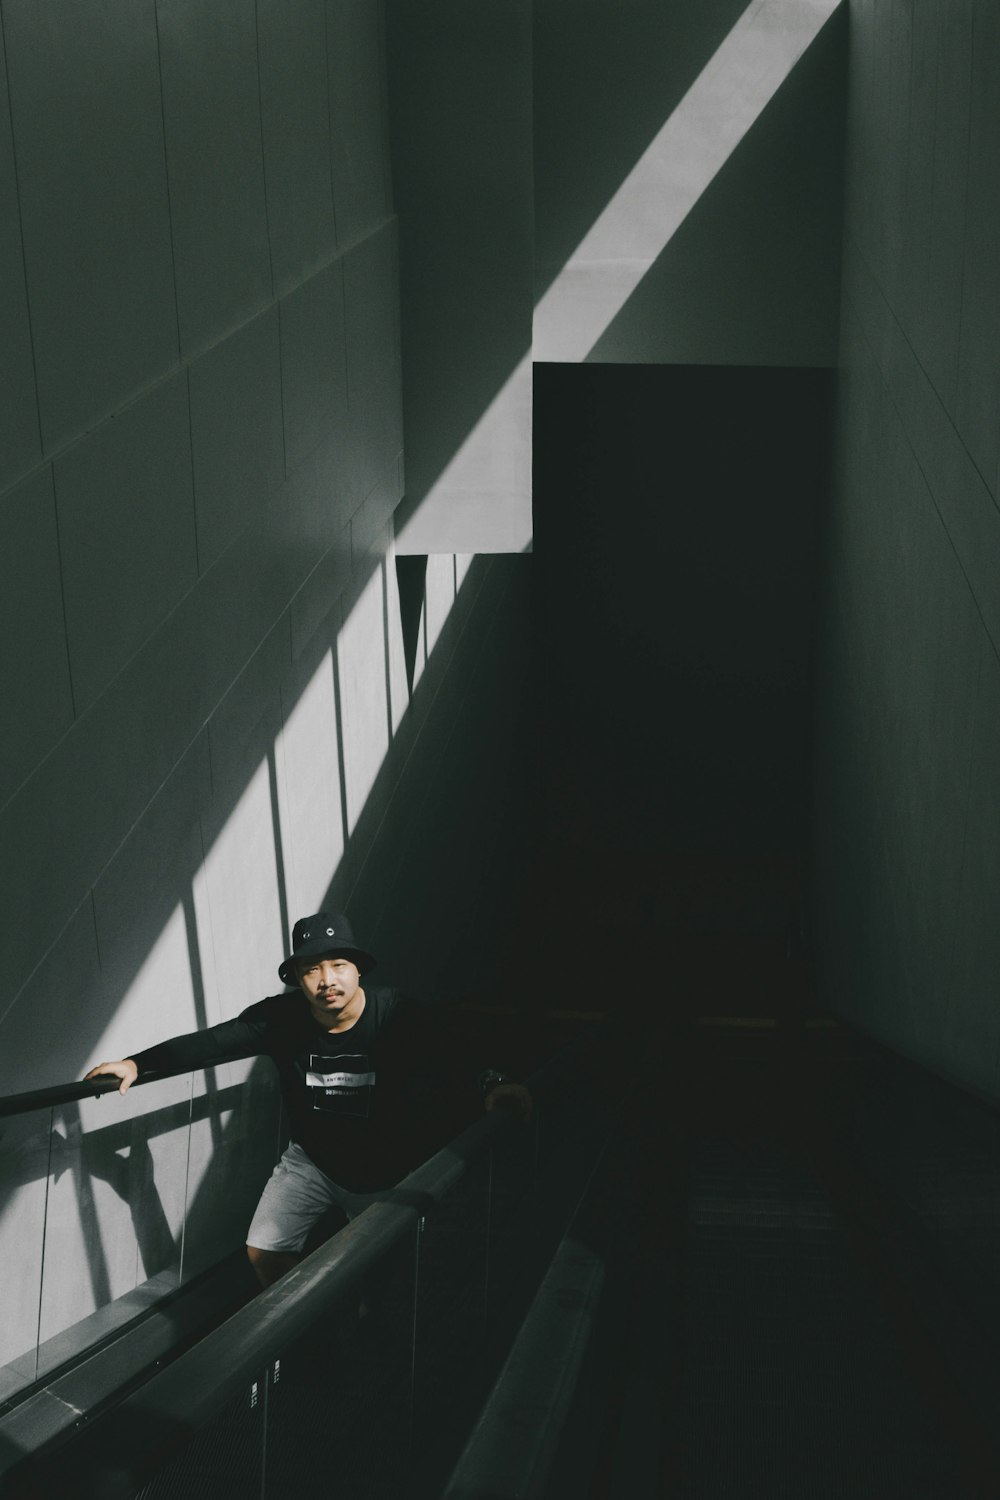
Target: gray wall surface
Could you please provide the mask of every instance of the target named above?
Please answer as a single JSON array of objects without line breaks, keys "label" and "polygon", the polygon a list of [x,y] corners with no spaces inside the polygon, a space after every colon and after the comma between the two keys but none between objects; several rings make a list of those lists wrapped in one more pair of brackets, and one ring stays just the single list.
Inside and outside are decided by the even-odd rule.
[{"label": "gray wall surface", "polygon": [[541,361],[828,366],[836,359],[846,15],[836,0],[778,0],[766,5],[727,0],[665,5],[656,0],[535,0],[535,355]]},{"label": "gray wall surface", "polygon": [[388,0],[387,17],[392,162],[401,227],[401,287],[407,492],[396,518],[396,543],[401,552],[523,552],[531,541],[532,103],[532,3],[525,0]]},{"label": "gray wall surface", "polygon": [[[517,559],[434,558],[428,568],[413,665],[408,672],[391,531],[403,475],[397,253],[389,171],[382,7],[378,0],[73,0],[3,0],[0,117],[0,328],[4,336],[0,494],[3,731],[0,743],[0,843],[5,857],[0,955],[0,1092],[64,1082],[99,1061],[228,1017],[280,985],[275,974],[292,920],[329,898],[347,903],[386,975],[418,991],[440,989],[460,931],[496,875],[518,681],[502,704],[469,683],[507,680],[520,650]],[[186,1276],[237,1244],[279,1142],[276,1102],[268,1072],[243,1063],[9,1124],[0,1146],[0,1248],[16,1318],[5,1317],[0,1355],[29,1373],[36,1346],[155,1275]],[[446,838],[462,829],[462,863],[446,858]],[[463,781],[454,764],[460,747],[477,772]]]},{"label": "gray wall surface", "polygon": [[856,1023],[923,1064],[995,1098],[1000,1094],[1000,920],[1000,512],[998,506],[1000,378],[1000,121],[996,91],[1000,14],[991,0],[937,0],[921,7],[856,0],[851,6],[845,269],[834,503],[828,529],[814,846],[815,935],[822,986],[828,1002]]}]

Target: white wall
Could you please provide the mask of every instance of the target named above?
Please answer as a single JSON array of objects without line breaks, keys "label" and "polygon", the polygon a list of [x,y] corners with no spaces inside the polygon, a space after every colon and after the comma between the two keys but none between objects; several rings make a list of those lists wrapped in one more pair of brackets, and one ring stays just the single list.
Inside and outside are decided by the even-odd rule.
[{"label": "white wall", "polygon": [[1000,1093],[999,924],[995,913],[1000,871],[1000,517],[997,504],[1000,449],[1000,199],[996,170],[1000,141],[995,78],[1000,19],[990,0],[936,0],[926,5],[855,0],[851,7],[847,206],[837,465],[829,536],[816,821],[817,933],[826,996],[845,1015],[914,1058],[995,1098]]},{"label": "white wall", "polygon": [[[55,1084],[166,1035],[219,1021],[280,986],[276,973],[292,920],[327,897],[346,903],[391,975],[409,953],[393,936],[390,883],[427,875],[407,859],[407,796],[435,787],[434,765],[465,703],[464,676],[517,610],[509,579],[482,564],[460,582],[455,558],[435,559],[438,645],[407,684],[391,530],[403,482],[397,256],[387,151],[382,8],[378,0],[82,0],[2,0],[9,97],[0,98],[0,317],[5,339],[0,517],[4,556],[0,845],[5,853],[0,981],[0,1092]],[[183,1277],[241,1242],[247,1218],[279,1143],[276,1095],[267,1069],[236,1065],[14,1123],[0,1143],[0,1251],[18,1289],[17,1318],[5,1319],[0,1362],[22,1355],[156,1273]],[[453,877],[473,901],[478,872],[464,869]],[[500,778],[504,740],[483,733]],[[449,790],[473,828],[479,810]],[[226,1092],[249,1076],[251,1092]]]}]

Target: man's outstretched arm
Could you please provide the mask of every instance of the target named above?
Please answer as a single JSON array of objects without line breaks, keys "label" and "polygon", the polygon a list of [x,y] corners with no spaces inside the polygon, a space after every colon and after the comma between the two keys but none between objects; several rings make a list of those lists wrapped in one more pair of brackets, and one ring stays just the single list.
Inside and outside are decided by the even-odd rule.
[{"label": "man's outstretched arm", "polygon": [[99,1063],[85,1075],[85,1081],[105,1074],[120,1078],[119,1092],[123,1096],[139,1078],[150,1072],[176,1072],[208,1066],[220,1062],[256,1055],[266,1050],[261,1027],[255,1022],[238,1017],[209,1028],[171,1038],[123,1059]]}]

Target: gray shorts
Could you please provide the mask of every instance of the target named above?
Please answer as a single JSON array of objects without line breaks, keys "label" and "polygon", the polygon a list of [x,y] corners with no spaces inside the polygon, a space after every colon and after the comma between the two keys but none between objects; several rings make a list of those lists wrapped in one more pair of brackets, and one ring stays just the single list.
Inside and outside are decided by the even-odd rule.
[{"label": "gray shorts", "polygon": [[296,1253],[302,1249],[310,1231],[320,1218],[334,1207],[341,1209],[349,1220],[385,1194],[349,1192],[322,1173],[300,1145],[292,1141],[283,1153],[264,1189],[247,1233],[247,1244],[254,1248],[271,1251]]}]

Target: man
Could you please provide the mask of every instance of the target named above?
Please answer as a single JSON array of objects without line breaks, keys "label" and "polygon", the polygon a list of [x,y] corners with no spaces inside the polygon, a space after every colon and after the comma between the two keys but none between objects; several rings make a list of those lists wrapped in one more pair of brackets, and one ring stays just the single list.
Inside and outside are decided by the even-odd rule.
[{"label": "man", "polygon": [[[350,1219],[416,1165],[421,1096],[432,1097],[448,1069],[427,1066],[440,1035],[441,1007],[417,1005],[392,988],[361,985],[376,959],[356,943],[346,915],[323,911],[295,922],[291,952],[278,968],[279,979],[298,990],[268,997],[244,1009],[236,1019],[201,1031],[172,1038],[120,1061],[100,1063],[85,1078],[109,1074],[119,1077],[121,1094],[147,1073],[202,1067],[239,1057],[268,1054],[277,1066],[289,1120],[291,1140],[265,1187],[247,1235],[247,1253],[262,1286],[268,1286],[298,1261],[312,1226],[333,1207]],[[487,1110],[501,1106],[526,1122],[533,1112],[530,1091],[489,1068],[478,1077]]]}]

